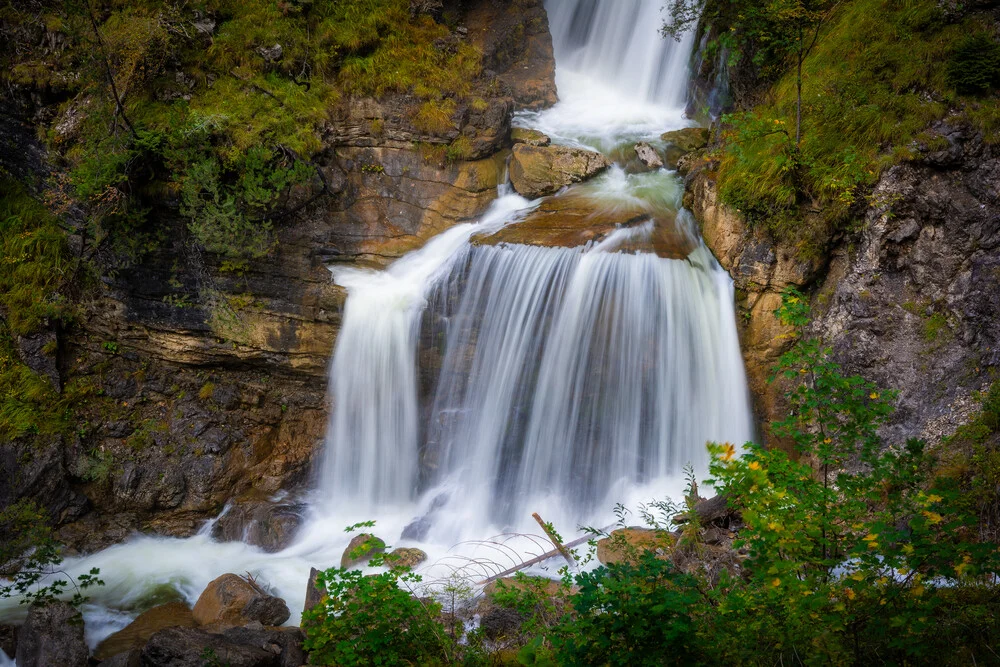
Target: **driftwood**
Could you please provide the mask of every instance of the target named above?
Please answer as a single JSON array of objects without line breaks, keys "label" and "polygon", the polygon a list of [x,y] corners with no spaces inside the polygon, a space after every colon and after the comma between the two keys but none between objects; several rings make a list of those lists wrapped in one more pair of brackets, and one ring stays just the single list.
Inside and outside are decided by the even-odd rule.
[{"label": "driftwood", "polygon": [[[694,511],[695,517],[700,525],[706,525],[736,513],[734,509],[730,508],[728,504],[728,496],[720,494],[708,499],[698,501],[694,507]],[[673,517],[674,523],[680,524],[689,522],[691,518],[687,512]]]},{"label": "driftwood", "polygon": [[568,550],[559,540],[557,536],[541,518],[538,513],[533,513],[532,516],[541,527],[555,547],[558,552],[563,556],[571,568],[576,568],[576,561]]},{"label": "driftwood", "polygon": [[[503,571],[478,582],[477,585],[485,585],[501,578],[508,576],[533,565],[540,563],[553,557],[563,555],[561,550],[557,548]],[[591,535],[586,535],[563,545],[564,550],[580,545],[595,537]]]}]

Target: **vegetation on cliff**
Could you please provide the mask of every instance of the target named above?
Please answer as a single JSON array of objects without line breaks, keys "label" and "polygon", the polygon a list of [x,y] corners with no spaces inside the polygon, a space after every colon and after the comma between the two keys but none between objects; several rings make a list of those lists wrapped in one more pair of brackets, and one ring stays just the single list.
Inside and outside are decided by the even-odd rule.
[{"label": "vegetation on cliff", "polygon": [[[933,133],[931,124],[946,117],[972,124],[988,143],[1000,140],[1000,116],[997,93],[1000,80],[1000,50],[995,21],[989,11],[953,10],[935,1],[857,0],[836,3],[775,0],[770,3],[738,2],[707,2],[705,19],[714,38],[709,49],[710,54],[724,53],[743,78],[759,81],[755,93],[742,100],[742,106],[721,119],[722,141],[717,155],[719,192],[723,200],[784,243],[797,244],[804,255],[821,253],[831,237],[848,228],[882,172],[894,163],[948,146],[946,139]],[[690,21],[691,16],[674,9],[674,22]],[[803,35],[817,39],[803,50]],[[796,129],[801,98],[801,131]]]}]

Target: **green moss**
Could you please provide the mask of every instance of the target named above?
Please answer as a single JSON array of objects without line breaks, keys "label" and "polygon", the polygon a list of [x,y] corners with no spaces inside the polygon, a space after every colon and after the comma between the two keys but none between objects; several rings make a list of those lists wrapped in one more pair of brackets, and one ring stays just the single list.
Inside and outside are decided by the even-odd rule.
[{"label": "green moss", "polygon": [[938,312],[927,317],[924,323],[923,334],[925,341],[929,342],[933,342],[937,341],[943,332],[947,332],[947,319],[944,314]]},{"label": "green moss", "polygon": [[72,312],[60,290],[73,271],[73,263],[68,250],[64,233],[59,227],[56,218],[46,210],[44,206],[29,195],[21,184],[0,172],[0,266],[0,306],[13,334],[24,334],[36,329],[49,319],[70,319]]}]

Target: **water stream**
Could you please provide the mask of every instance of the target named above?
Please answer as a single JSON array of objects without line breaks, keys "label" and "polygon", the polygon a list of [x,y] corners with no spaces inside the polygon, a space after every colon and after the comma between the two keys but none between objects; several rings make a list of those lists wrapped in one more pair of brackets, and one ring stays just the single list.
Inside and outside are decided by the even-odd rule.
[{"label": "water stream", "polygon": [[[464,554],[462,543],[509,531],[538,532],[530,515],[535,510],[570,535],[581,525],[606,525],[616,502],[631,504],[678,493],[684,464],[704,470],[706,440],[745,442],[753,433],[733,308],[732,283],[700,241],[687,213],[679,212],[680,182],[671,171],[631,174],[618,167],[579,189],[600,207],[641,204],[651,212],[648,223],[617,230],[596,244],[575,248],[477,244],[475,239],[517,221],[537,206],[504,188],[482,219],[453,227],[383,271],[335,267],[331,278],[350,292],[329,373],[333,407],[322,467],[309,516],[294,545],[272,555],[241,543],[217,543],[205,531],[190,539],[141,537],[65,565],[70,574],[100,566],[105,582],[84,610],[91,644],[129,621],[159,587],[171,588],[193,603],[208,581],[225,572],[253,572],[287,600],[296,623],[310,566],[336,565],[350,537],[342,529],[355,521],[377,520],[376,532],[395,546],[415,544],[430,554],[430,570]],[[613,154],[640,139],[656,144],[660,133],[691,124],[682,116],[691,39],[677,43],[659,36],[661,0],[547,0],[556,54],[560,102],[549,111],[518,115],[515,123],[544,130],[558,143],[587,147]],[[648,239],[663,218],[692,238],[694,250],[685,259],[668,259],[633,248]]]}]

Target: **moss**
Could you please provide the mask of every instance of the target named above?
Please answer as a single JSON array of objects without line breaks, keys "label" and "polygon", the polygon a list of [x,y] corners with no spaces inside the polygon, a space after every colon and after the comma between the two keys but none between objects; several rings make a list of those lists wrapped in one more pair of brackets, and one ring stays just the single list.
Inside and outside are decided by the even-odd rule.
[{"label": "moss", "polygon": [[200,400],[205,401],[209,400],[214,396],[215,384],[210,381],[204,384],[199,391],[198,395]]},{"label": "moss", "polygon": [[69,320],[73,311],[61,289],[72,273],[74,265],[68,250],[64,233],[59,227],[56,219],[42,204],[31,197],[20,183],[0,172],[0,268],[0,305],[13,334],[25,334],[37,329],[47,320]]},{"label": "moss", "polygon": [[940,313],[935,313],[926,318],[923,329],[923,336],[926,342],[935,342],[941,337],[942,333],[949,331],[947,327],[948,323],[944,314]]}]

